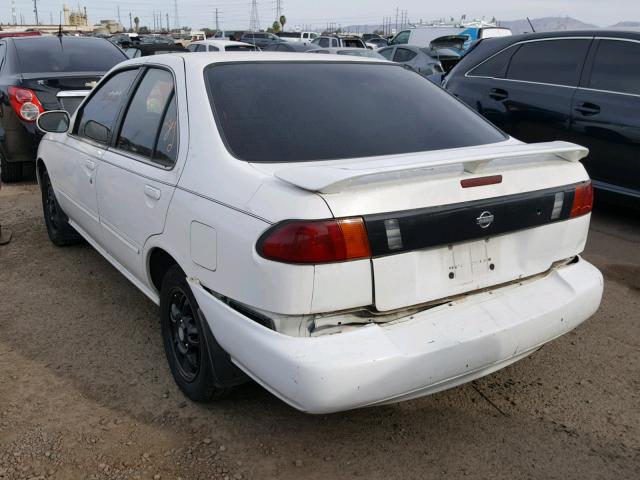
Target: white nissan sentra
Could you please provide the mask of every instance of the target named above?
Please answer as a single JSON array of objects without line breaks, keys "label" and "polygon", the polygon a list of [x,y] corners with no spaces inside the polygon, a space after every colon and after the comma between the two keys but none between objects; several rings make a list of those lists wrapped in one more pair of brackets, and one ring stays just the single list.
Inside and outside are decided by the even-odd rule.
[{"label": "white nissan sentra", "polygon": [[434,393],[486,375],[527,356],[592,316],[599,306],[603,290],[602,274],[580,256],[585,246],[592,207],[592,186],[580,161],[588,150],[570,143],[524,144],[507,136],[450,95],[402,65],[368,59],[290,54],[193,53],[141,58],[121,63],[105,76],[70,119],[65,112],[46,112],[39,117],[39,128],[48,132],[39,148],[37,166],[47,232],[55,245],[66,245],[84,238],[160,308],[161,330],[169,366],[178,385],[191,400],[204,401],[221,396],[250,377],[293,407],[307,412],[324,413],[405,400]]}]

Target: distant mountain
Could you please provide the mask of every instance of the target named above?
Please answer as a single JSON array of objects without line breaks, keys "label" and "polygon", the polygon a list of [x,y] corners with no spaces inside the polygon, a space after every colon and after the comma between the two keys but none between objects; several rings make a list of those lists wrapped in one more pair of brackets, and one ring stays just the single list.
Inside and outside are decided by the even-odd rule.
[{"label": "distant mountain", "polygon": [[[531,20],[536,32],[549,31],[560,31],[599,28],[596,25],[585,23],[576,19],[566,16],[568,17],[547,17]],[[510,28],[514,34],[517,34],[531,32],[531,27],[526,19],[518,19],[520,20],[506,21],[499,21],[499,26]]]},{"label": "distant mountain", "polygon": [[610,28],[640,28],[640,21],[623,21],[611,26]]}]

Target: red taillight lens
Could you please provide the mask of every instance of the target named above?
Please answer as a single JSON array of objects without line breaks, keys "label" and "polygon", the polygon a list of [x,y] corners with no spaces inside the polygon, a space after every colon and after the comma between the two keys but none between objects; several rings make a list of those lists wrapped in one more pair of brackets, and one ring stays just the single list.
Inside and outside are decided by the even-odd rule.
[{"label": "red taillight lens", "polygon": [[35,93],[29,89],[14,87],[9,87],[9,101],[13,109],[21,120],[29,122],[35,122],[40,113],[44,112],[44,108],[42,106]]},{"label": "red taillight lens", "polygon": [[313,221],[295,221],[283,223],[274,227],[265,233],[258,244],[258,251],[264,258],[287,263],[310,264],[330,263],[371,257],[371,253],[365,226],[362,218],[350,218],[348,219]]},{"label": "red taillight lens", "polygon": [[577,187],[575,191],[573,203],[570,216],[572,218],[588,214],[592,211],[593,205],[593,200],[594,196],[592,183],[589,181]]}]

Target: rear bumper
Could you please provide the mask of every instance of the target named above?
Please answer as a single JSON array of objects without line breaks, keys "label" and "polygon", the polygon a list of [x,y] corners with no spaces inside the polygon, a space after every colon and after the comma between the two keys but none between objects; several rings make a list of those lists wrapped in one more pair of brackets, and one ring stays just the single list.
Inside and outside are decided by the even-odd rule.
[{"label": "rear bumper", "polygon": [[297,409],[311,413],[326,413],[414,398],[447,389],[493,372],[526,356],[547,342],[570,331],[592,315],[599,307],[603,290],[602,274],[588,262],[582,261],[553,271],[541,278],[466,297],[456,302],[419,313],[406,320],[392,324],[366,326],[351,332],[312,338],[300,338],[285,336],[261,326],[230,308],[203,289],[196,280],[190,279],[191,286],[212,331],[221,345],[240,368],[270,391]]}]

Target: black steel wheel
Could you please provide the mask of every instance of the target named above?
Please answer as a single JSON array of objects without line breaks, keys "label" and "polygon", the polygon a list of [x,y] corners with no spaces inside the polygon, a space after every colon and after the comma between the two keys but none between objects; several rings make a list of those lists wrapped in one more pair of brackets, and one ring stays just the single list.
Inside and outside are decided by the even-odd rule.
[{"label": "black steel wheel", "polygon": [[164,277],[160,294],[161,326],[164,347],[170,369],[176,383],[186,396],[197,402],[205,402],[226,395],[232,388],[232,382],[225,381],[221,374],[228,370],[228,356],[218,345],[206,324],[200,317],[198,304],[186,280],[186,274],[175,264],[167,272]]},{"label": "black steel wheel", "polygon": [[65,246],[75,244],[82,240],[81,236],[69,224],[67,216],[61,208],[56,198],[48,173],[44,171],[41,177],[41,185],[43,212],[45,223],[50,240],[57,246]]}]

